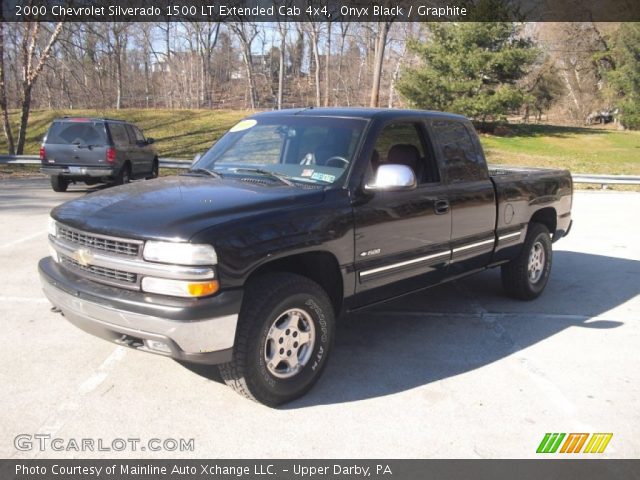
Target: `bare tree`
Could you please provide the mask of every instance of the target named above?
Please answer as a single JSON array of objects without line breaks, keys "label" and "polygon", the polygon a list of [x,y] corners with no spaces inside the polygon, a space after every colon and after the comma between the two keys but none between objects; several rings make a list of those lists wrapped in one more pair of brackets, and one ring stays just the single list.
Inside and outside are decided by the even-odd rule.
[{"label": "bare tree", "polygon": [[315,103],[318,107],[322,105],[321,96],[321,89],[320,84],[321,72],[319,49],[320,23],[312,21],[307,23],[311,40],[312,53],[314,61],[315,89]]},{"label": "bare tree", "polygon": [[378,107],[379,103],[380,89],[382,70],[384,59],[384,54],[389,30],[393,21],[392,19],[378,22],[378,26],[376,38],[373,71],[373,78],[370,101],[370,107]]},{"label": "bare tree", "polygon": [[[7,141],[8,149],[8,153],[13,154],[15,150],[13,135],[9,121],[6,91],[4,61],[5,63],[4,42],[4,22],[0,22],[0,107],[2,111],[3,130]],[[0,3],[0,18],[2,15],[2,3]]]},{"label": "bare tree", "polygon": [[285,17],[284,21],[279,18],[277,24],[278,31],[280,36],[279,59],[278,81],[277,102],[277,109],[279,110],[283,108],[284,83],[285,75],[285,61],[286,39],[288,31],[288,25]]},{"label": "bare tree", "polygon": [[243,61],[245,66],[247,81],[247,85],[249,93],[250,108],[254,110],[257,106],[258,100],[253,64],[253,58],[251,48],[252,44],[258,33],[258,28],[257,24],[249,22],[235,22],[228,25],[240,40]]},{"label": "bare tree", "polygon": [[26,134],[31,104],[31,98],[33,87],[44,67],[46,62],[49,57],[51,50],[62,30],[63,22],[57,22],[49,35],[45,46],[40,53],[39,59],[36,55],[37,46],[41,24],[38,20],[32,22],[26,22],[23,26],[22,53],[22,75],[21,110],[20,129],[19,131],[16,152],[19,155],[23,153],[26,138]]}]

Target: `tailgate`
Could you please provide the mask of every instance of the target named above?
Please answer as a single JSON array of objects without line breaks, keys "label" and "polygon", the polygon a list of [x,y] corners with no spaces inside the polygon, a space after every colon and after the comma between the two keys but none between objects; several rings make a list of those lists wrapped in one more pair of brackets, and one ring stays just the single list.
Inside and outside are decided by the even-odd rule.
[{"label": "tailgate", "polygon": [[107,136],[104,122],[81,119],[72,119],[61,121],[54,121],[49,130],[44,144],[45,150],[45,158],[42,165],[56,166],[60,165],[89,166],[98,166],[106,164]]}]

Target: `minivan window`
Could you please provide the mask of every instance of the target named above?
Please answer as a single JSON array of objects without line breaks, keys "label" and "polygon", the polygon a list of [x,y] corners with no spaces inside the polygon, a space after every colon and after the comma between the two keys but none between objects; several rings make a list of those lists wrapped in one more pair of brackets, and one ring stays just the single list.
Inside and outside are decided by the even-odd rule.
[{"label": "minivan window", "polygon": [[113,142],[117,145],[122,146],[128,145],[130,142],[130,140],[125,127],[123,124],[113,123],[109,125],[109,126]]},{"label": "minivan window", "polygon": [[106,142],[106,134],[103,122],[84,122],[66,121],[64,122],[54,122],[50,128],[47,136],[46,143],[53,144],[69,144],[92,145],[104,145]]}]

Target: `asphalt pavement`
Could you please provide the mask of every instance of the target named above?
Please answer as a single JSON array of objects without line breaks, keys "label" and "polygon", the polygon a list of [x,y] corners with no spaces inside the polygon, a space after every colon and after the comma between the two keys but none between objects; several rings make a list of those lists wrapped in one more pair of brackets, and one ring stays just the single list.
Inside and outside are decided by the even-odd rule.
[{"label": "asphalt pavement", "polygon": [[638,458],[640,450],[640,192],[576,192],[573,211],[574,225],[570,236],[554,244],[553,271],[545,293],[533,302],[519,302],[503,296],[498,270],[492,270],[342,319],[333,355],[321,380],[306,397],[275,410],[243,399],[221,383],[214,368],[185,366],[172,360],[119,347],[82,332],[53,311],[41,291],[36,262],[48,254],[45,225],[49,210],[58,203],[87,194],[87,189],[72,186],[67,193],[53,193],[45,179],[0,180],[0,318],[2,329],[0,336],[0,458],[170,458],[532,458],[546,432],[614,433],[602,458]]}]

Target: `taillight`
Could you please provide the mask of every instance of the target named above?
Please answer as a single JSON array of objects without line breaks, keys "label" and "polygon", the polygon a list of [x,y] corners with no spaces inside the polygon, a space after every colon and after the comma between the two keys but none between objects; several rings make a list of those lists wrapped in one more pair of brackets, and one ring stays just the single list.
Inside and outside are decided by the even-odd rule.
[{"label": "taillight", "polygon": [[39,156],[40,160],[46,160],[46,151],[44,146],[41,146],[39,150]]},{"label": "taillight", "polygon": [[109,163],[114,163],[116,160],[116,149],[112,147],[108,147],[106,151],[106,161]]}]

